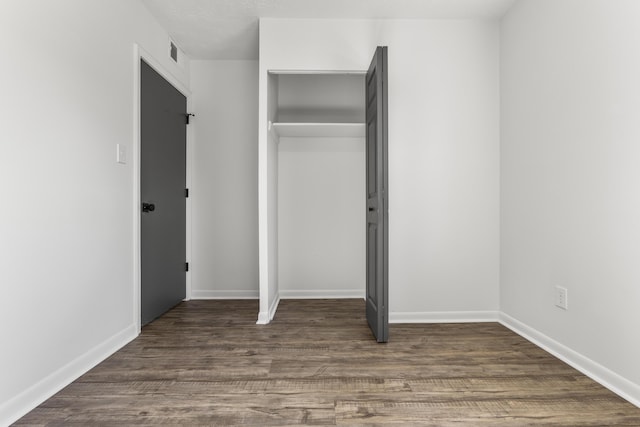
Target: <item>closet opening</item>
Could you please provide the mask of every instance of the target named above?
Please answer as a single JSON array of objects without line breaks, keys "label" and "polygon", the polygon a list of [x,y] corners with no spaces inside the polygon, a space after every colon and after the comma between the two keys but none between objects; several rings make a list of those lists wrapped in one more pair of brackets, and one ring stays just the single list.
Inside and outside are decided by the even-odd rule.
[{"label": "closet opening", "polygon": [[282,72],[274,71],[269,73],[268,107],[269,137],[278,149],[272,153],[274,170],[277,175],[273,212],[278,218],[275,233],[277,261],[276,292],[283,299],[336,298],[364,298],[366,277],[366,202],[365,111],[365,72],[359,72]]},{"label": "closet opening", "polygon": [[257,324],[267,324],[274,319],[280,299],[309,298],[365,298],[366,319],[376,340],[380,342],[388,342],[388,217],[389,206],[388,183],[388,47],[378,45],[366,72],[267,71],[260,81],[260,121],[266,127],[259,129],[259,219],[260,307]]}]

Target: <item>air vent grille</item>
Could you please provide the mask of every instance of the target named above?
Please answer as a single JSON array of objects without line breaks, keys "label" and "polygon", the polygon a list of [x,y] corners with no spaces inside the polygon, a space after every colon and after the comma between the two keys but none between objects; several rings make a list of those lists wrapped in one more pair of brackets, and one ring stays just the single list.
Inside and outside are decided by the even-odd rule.
[{"label": "air vent grille", "polygon": [[177,63],[178,63],[178,48],[171,40],[170,43],[170,56],[173,61]]}]

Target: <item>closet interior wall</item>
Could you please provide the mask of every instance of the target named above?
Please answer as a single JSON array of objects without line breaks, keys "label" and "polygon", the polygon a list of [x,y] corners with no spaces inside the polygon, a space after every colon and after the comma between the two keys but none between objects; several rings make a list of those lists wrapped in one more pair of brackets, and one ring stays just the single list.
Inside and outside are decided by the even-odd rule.
[{"label": "closet interior wall", "polygon": [[270,226],[271,242],[277,242],[272,252],[277,254],[276,264],[272,269],[280,298],[364,298],[365,280],[365,180],[364,125],[364,74],[303,74],[271,73],[269,77],[270,156],[276,156],[269,163],[276,166],[277,176],[271,180],[276,186],[269,201],[270,210],[276,219]]}]

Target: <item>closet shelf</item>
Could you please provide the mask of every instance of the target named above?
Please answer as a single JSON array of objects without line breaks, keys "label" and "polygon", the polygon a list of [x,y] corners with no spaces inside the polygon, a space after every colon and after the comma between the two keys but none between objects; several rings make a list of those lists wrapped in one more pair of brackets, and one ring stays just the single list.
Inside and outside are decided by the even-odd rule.
[{"label": "closet shelf", "polygon": [[280,123],[273,123],[273,128],[279,136],[284,137],[365,137],[365,123]]}]

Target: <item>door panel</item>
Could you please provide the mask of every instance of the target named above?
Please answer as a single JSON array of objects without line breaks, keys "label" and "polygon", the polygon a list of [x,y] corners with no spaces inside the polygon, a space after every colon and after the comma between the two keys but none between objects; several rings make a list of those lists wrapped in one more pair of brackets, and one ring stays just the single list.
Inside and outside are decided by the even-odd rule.
[{"label": "door panel", "polygon": [[378,47],[372,61],[366,76],[366,135],[367,213],[367,238],[366,317],[373,334],[378,342],[388,342],[388,190],[387,137],[388,133],[387,118],[387,47]]},{"label": "door panel", "polygon": [[145,62],[141,60],[141,172],[140,191],[143,204],[141,215],[141,315],[142,325],[147,324],[183,300],[186,294],[186,275],[185,271],[186,249],[186,202],[185,195],[186,173],[186,98]]}]

